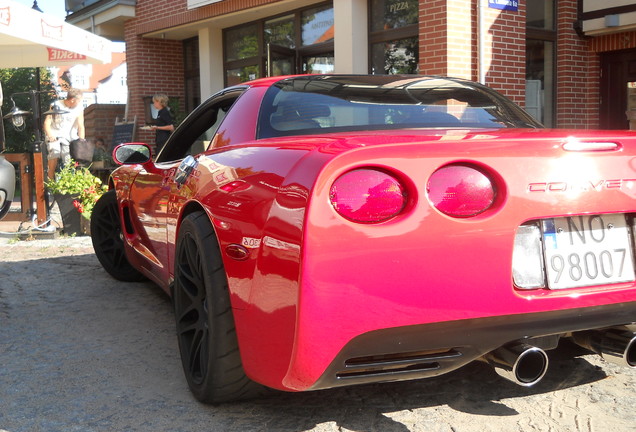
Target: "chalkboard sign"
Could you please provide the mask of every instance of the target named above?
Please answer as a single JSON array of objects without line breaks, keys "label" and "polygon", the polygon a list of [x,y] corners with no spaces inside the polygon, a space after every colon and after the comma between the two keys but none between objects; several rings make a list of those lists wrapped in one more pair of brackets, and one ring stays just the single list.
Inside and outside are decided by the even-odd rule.
[{"label": "chalkboard sign", "polygon": [[115,124],[114,128],[113,137],[112,150],[118,145],[124,143],[133,142],[135,135],[135,123],[133,122],[131,123],[123,123]]}]

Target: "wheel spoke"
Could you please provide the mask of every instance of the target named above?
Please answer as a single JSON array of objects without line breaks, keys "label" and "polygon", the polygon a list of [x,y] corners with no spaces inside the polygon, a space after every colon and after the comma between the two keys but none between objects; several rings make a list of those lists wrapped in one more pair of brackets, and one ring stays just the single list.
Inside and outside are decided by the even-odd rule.
[{"label": "wheel spoke", "polygon": [[200,278],[192,272],[191,266],[187,263],[178,263],[178,270],[179,268],[181,282],[188,287],[190,292],[192,287],[197,288],[201,282]]},{"label": "wheel spoke", "polygon": [[175,313],[177,324],[177,333],[184,357],[184,364],[191,378],[198,383],[202,382],[207,373],[209,329],[208,331],[206,295],[204,281],[204,267],[197,241],[190,233],[186,233],[180,244],[177,256],[175,283]]},{"label": "wheel spoke", "polygon": [[96,228],[93,234],[95,242],[111,265],[115,267],[120,267],[128,264],[125,256],[123,243],[120,236],[120,227],[118,215],[118,211],[116,202],[112,202],[105,206],[104,210],[93,215],[96,219]]},{"label": "wheel spoke", "polygon": [[202,378],[201,369],[201,364],[206,360],[202,358],[202,346],[203,332],[197,331],[194,338],[192,340],[190,346],[188,350],[190,355],[189,364],[190,373],[194,377]]},{"label": "wheel spoke", "polygon": [[91,220],[91,234],[93,247],[100,262],[107,272],[117,279],[125,281],[140,281],[145,278],[128,260],[126,253],[126,246],[123,240],[117,200],[115,190],[111,190],[104,193],[94,207]]},{"label": "wheel spoke", "polygon": [[185,333],[196,328],[196,325],[199,319],[200,313],[200,306],[191,301],[186,305],[185,299],[176,297],[175,300],[176,317],[180,333]]}]

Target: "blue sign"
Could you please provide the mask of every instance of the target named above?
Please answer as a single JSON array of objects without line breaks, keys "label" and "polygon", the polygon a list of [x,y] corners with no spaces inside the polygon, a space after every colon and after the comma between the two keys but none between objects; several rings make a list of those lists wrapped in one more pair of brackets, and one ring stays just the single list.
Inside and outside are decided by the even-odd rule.
[{"label": "blue sign", "polygon": [[496,9],[514,11],[518,11],[518,0],[488,0],[488,7]]}]

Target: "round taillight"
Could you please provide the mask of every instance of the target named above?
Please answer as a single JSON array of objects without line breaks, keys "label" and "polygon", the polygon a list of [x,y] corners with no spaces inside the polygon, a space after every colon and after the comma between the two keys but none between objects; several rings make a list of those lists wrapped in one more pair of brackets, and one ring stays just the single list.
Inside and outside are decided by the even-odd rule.
[{"label": "round taillight", "polygon": [[405,207],[407,200],[407,195],[404,187],[398,179],[382,171],[374,169],[357,169],[341,175],[333,184],[330,190],[330,202],[337,213],[349,220],[360,223],[376,223],[385,221],[398,215]]},{"label": "round taillight", "polygon": [[455,217],[470,217],[482,213],[492,206],[496,195],[494,186],[490,178],[477,168],[465,165],[450,165],[441,168],[434,172],[429,179],[427,190],[429,199],[438,210],[447,215]]}]

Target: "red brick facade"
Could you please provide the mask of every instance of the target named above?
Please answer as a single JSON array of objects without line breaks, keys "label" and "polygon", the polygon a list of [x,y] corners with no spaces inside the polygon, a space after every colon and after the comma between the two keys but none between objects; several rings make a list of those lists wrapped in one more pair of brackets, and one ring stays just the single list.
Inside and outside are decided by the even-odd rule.
[{"label": "red brick facade", "polygon": [[448,75],[448,69],[447,64],[448,54],[447,50],[448,26],[446,0],[430,0],[425,3],[420,1],[419,22],[419,55],[420,59],[429,59],[425,62],[420,60],[419,70],[421,74],[440,75]]},{"label": "red brick facade", "polygon": [[84,117],[87,139],[93,139],[102,138],[105,144],[109,145],[112,143],[114,127],[116,119],[122,121],[125,115],[125,105],[119,104],[93,104],[84,109]]},{"label": "red brick facade", "polygon": [[[181,110],[184,90],[183,79],[184,75],[183,66],[182,43],[178,41],[152,38],[143,38],[137,31],[136,25],[138,20],[131,20],[126,23],[126,47],[128,62],[127,78],[129,91],[129,116],[128,121],[132,121],[136,115],[138,125],[144,125],[146,113],[144,98],[160,93],[166,94],[171,98],[179,98]],[[138,141],[154,143],[154,133],[138,130]],[[145,1],[138,1],[138,8],[146,4],[155,2]]]},{"label": "red brick facade", "polygon": [[488,39],[487,37],[486,50],[490,52],[489,63],[486,74],[486,84],[506,95],[519,105],[523,106],[525,102],[525,31],[526,25],[525,2],[519,2],[518,11],[512,11],[492,9],[484,10]]}]

